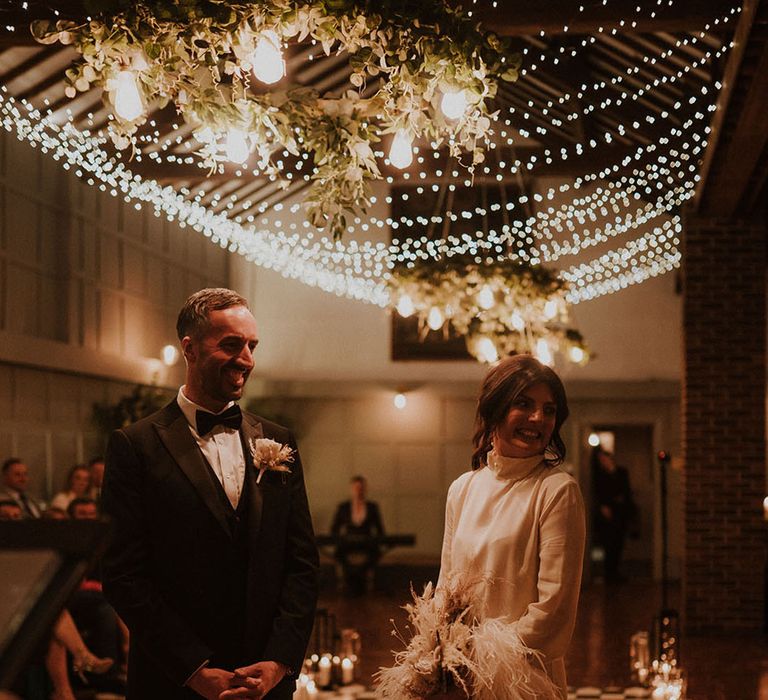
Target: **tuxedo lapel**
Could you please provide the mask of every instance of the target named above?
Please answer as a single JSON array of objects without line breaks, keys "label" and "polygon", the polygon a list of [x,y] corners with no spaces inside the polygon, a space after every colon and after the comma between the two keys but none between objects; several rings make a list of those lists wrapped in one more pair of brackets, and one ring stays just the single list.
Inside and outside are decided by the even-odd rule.
[{"label": "tuxedo lapel", "polygon": [[164,445],[224,530],[231,536],[231,531],[226,508],[217,490],[217,485],[212,482],[212,476],[201,451],[191,433],[186,419],[174,400],[161,415],[168,420],[155,423],[155,427]]},{"label": "tuxedo lapel", "polygon": [[260,485],[256,483],[256,468],[253,462],[251,447],[251,440],[262,438],[263,434],[262,424],[251,415],[247,413],[243,413],[241,432],[243,440],[243,449],[246,467],[245,479],[249,481],[249,488],[244,490],[250,499],[249,508],[249,530],[253,537],[260,531],[263,505],[262,494]]}]

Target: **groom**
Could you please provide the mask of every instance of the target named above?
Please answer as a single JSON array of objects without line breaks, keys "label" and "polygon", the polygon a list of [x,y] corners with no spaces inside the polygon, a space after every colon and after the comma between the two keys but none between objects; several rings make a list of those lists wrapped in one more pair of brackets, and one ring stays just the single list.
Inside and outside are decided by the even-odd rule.
[{"label": "groom", "polygon": [[[103,510],[114,522],[114,540],[104,560],[104,592],[130,630],[131,642],[128,667],[128,700],[161,700],[251,698],[290,700],[312,630],[317,594],[318,559],[304,484],[302,466],[292,434],[284,428],[239,410],[237,403],[254,364],[253,356],[258,340],[256,324],[245,299],[229,289],[204,289],[190,296],[178,316],[177,329],[186,364],[186,383],[166,408],[112,434],[108,448],[102,498]],[[266,437],[295,450],[288,471],[262,470],[254,461],[252,441]]]}]

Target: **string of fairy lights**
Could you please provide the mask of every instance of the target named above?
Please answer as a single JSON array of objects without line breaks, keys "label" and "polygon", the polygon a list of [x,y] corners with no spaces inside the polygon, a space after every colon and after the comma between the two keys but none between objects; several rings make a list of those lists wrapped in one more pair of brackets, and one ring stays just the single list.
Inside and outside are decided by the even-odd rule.
[{"label": "string of fairy lights", "polygon": [[[496,230],[481,231],[474,223],[487,217],[489,210],[515,214],[527,203],[525,196],[509,202],[418,217],[356,217],[347,228],[350,234],[388,228],[395,232],[419,225],[462,224],[464,231],[439,240],[425,237],[396,239],[390,244],[371,241],[333,241],[316,233],[306,221],[298,221],[301,207],[297,202],[273,205],[231,195],[221,211],[213,211],[228,197],[215,192],[207,207],[201,203],[208,194],[201,188],[192,198],[189,190],[176,191],[133,174],[125,164],[110,159],[101,136],[78,131],[71,123],[58,124],[26,102],[13,100],[3,86],[0,96],[0,119],[4,129],[48,153],[91,185],[138,206],[148,205],[154,213],[199,231],[219,244],[255,263],[329,292],[384,307],[392,304],[386,284],[389,272],[395,265],[438,256],[471,255],[478,263],[512,257],[535,264],[551,263],[625,235],[637,237],[593,259],[562,269],[561,275],[571,286],[567,302],[574,304],[614,292],[672,270],[680,265],[678,208],[691,197],[698,178],[698,160],[706,146],[713,103],[711,84],[664,107],[654,103],[653,112],[567,149],[545,149],[539,154],[485,165],[479,173],[493,176],[500,182],[523,171],[536,175],[537,167],[579,157],[656,122],[674,119],[683,103],[697,111],[681,124],[672,123],[667,134],[638,147],[633,154],[605,167],[530,196],[539,205],[557,201],[572,191],[577,197],[524,218],[516,217]],[[742,8],[735,7],[705,26],[703,32],[678,40],[675,47],[649,53],[623,74],[590,84],[583,83],[575,93],[527,104],[531,113],[513,105],[499,123],[502,142],[515,147],[511,115],[531,122],[531,131],[514,127],[523,138],[541,134],[627,101],[640,101],[648,94],[670,86],[726,54],[732,43],[704,51],[684,66],[643,82],[640,70],[695,47],[709,31],[732,20]],[[143,156],[157,162],[195,164],[194,158],[171,150],[194,147],[180,135],[158,142],[145,133],[144,142],[153,149]],[[561,47],[556,55],[529,56],[521,75],[530,75],[596,42],[596,36],[587,36],[575,47]],[[469,185],[469,179],[457,170],[435,170],[440,182],[416,186],[416,194]],[[306,153],[286,175],[289,180],[309,179]],[[609,36],[636,25],[635,18],[597,32]],[[403,179],[416,183],[427,178],[426,170],[403,174]],[[417,167],[426,163],[430,154],[413,148]],[[655,159],[624,174],[627,167],[652,155]],[[651,18],[656,10],[636,6],[637,19],[646,11]],[[383,197],[385,205],[393,205],[393,196],[408,197],[408,192]],[[604,90],[612,90],[612,96],[596,100]],[[579,109],[567,107],[576,98]],[[550,126],[532,123],[544,118]]]}]

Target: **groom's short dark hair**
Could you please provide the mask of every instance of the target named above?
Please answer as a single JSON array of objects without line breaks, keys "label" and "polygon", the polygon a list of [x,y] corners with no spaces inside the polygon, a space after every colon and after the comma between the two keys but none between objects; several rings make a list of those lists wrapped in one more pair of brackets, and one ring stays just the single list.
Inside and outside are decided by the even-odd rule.
[{"label": "groom's short dark hair", "polygon": [[208,327],[210,312],[237,306],[249,307],[246,299],[232,290],[225,288],[205,288],[191,295],[186,301],[179,313],[176,326],[178,337],[180,341],[186,336],[197,338],[201,336]]}]

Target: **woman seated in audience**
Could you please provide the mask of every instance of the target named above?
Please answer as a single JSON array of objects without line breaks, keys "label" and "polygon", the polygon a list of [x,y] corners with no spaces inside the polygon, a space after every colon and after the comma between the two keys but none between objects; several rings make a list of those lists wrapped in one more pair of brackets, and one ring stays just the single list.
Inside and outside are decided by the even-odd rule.
[{"label": "woman seated in audience", "polygon": [[65,490],[56,494],[51,501],[51,507],[59,508],[65,511],[73,499],[89,496],[91,485],[91,473],[88,467],[82,464],[78,464],[71,468],[68,475]]}]

